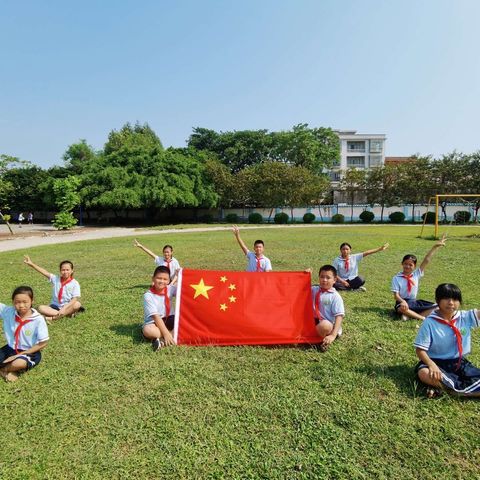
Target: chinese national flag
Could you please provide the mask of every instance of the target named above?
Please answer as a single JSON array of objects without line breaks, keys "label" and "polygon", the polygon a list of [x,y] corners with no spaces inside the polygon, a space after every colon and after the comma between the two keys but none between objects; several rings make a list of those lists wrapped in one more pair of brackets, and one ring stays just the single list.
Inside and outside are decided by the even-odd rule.
[{"label": "chinese national flag", "polygon": [[177,291],[175,337],[178,344],[189,345],[252,345],[306,343],[320,343],[322,340],[316,332],[313,316],[310,279],[310,274],[303,272],[276,272],[262,273],[181,269]]}]

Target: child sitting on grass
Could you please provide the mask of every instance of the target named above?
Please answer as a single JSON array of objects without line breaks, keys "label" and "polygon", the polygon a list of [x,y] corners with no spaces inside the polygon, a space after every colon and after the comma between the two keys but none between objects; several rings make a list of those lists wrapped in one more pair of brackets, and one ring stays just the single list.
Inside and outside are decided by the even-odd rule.
[{"label": "child sitting on grass", "polygon": [[0,375],[5,381],[9,382],[17,380],[18,374],[35,367],[41,360],[41,350],[46,346],[49,339],[48,328],[42,315],[32,308],[33,296],[33,288],[26,286],[19,286],[13,292],[12,297],[13,307],[0,303],[0,316],[3,320],[3,331],[8,343],[0,349]]},{"label": "child sitting on grass", "polygon": [[169,269],[170,275],[170,279],[173,279],[180,269],[180,265],[177,259],[173,257],[173,247],[170,245],[165,245],[162,251],[164,256],[160,257],[140,243],[136,238],[134,241],[134,246],[139,248],[153,258],[156,266],[165,266]]},{"label": "child sitting on grass", "polygon": [[152,285],[148,291],[144,294],[144,323],[142,328],[142,332],[145,339],[151,341],[153,350],[156,351],[162,347],[174,345],[175,343],[172,333],[174,326],[174,312],[172,298],[176,296],[176,287],[170,283],[170,270],[165,266],[157,266],[152,277]]},{"label": "child sitting on grass", "polygon": [[338,290],[355,290],[366,291],[364,278],[360,277],[358,274],[358,265],[364,257],[386,250],[390,244],[387,243],[375,249],[368,250],[362,253],[355,254],[351,255],[351,245],[345,242],[340,245],[340,255],[334,259],[333,265],[336,269],[338,274],[337,280],[334,287]]},{"label": "child sitting on grass", "polygon": [[326,351],[332,342],[338,337],[342,335],[342,324],[345,314],[344,304],[341,295],[333,288],[337,278],[337,270],[331,265],[323,265],[319,271],[319,286],[311,286],[314,317],[318,335],[324,339],[320,346],[321,351]]},{"label": "child sitting on grass", "polygon": [[236,239],[242,250],[246,256],[248,262],[246,270],[248,272],[267,272],[272,271],[271,263],[269,259],[263,255],[264,249],[264,242],[261,240],[256,240],[254,243],[254,252],[256,253],[251,252],[243,241],[240,236],[240,231],[237,225],[233,225],[232,230]]},{"label": "child sitting on grass", "polygon": [[417,261],[417,257],[411,254],[405,255],[402,260],[402,271],[396,274],[392,279],[391,288],[396,303],[394,308],[396,313],[401,315],[402,320],[407,320],[411,318],[419,320],[424,320],[425,316],[431,313],[435,306],[433,302],[422,300],[417,300],[417,296],[420,279],[424,275],[424,271],[426,267],[430,262],[436,250],[445,245],[446,239],[445,233],[441,239],[432,247],[423,260],[419,268],[416,268]]},{"label": "child sitting on grass", "polygon": [[471,364],[465,357],[471,350],[471,328],[480,327],[480,310],[459,311],[462,300],[462,295],[458,286],[446,283],[438,286],[434,295],[438,306],[423,322],[414,341],[419,362],[416,367],[418,377],[422,383],[427,385],[427,394],[429,398],[439,395],[442,388],[448,392],[465,396],[480,397],[480,369]]},{"label": "child sitting on grass", "polygon": [[85,310],[82,306],[79,300],[81,295],[80,286],[77,280],[73,279],[74,268],[73,263],[68,260],[62,261],[59,266],[60,270],[60,275],[54,275],[33,262],[28,255],[24,255],[24,263],[46,277],[52,284],[52,296],[50,305],[39,305],[38,310],[41,314],[46,316],[46,321],[51,321],[59,319],[63,317],[73,317],[78,312],[82,312]]}]

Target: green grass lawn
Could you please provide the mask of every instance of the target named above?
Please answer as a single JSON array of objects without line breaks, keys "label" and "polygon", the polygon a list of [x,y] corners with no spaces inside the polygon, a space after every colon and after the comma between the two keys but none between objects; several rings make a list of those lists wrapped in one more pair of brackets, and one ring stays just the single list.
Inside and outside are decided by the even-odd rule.
[{"label": "green grass lawn", "polygon": [[[298,228],[245,230],[242,236],[248,245],[262,237],[275,270],[297,270],[332,262],[342,241],[349,241],[355,253],[390,242],[390,250],[364,259],[360,271],[367,279],[368,293],[343,293],[347,313],[343,337],[325,353],[307,348],[221,347],[175,347],[152,353],[150,345],[141,340],[142,298],[153,270],[153,261],[133,246],[131,238],[93,241],[29,249],[33,261],[55,273],[60,260],[71,259],[82,287],[82,300],[88,311],[73,319],[63,319],[49,327],[50,340],[41,365],[11,384],[0,383],[2,450],[0,457],[0,479],[33,478],[172,478],[283,479],[320,478],[443,479],[479,478],[480,402],[447,397],[427,401],[412,375],[416,359],[412,344],[416,331],[416,322],[395,322],[390,313],[393,304],[390,283],[405,253],[415,253],[421,260],[434,242],[417,238],[419,228],[385,227],[319,228]],[[433,299],[434,288],[441,282],[455,282],[462,288],[465,308],[480,307],[480,244],[478,227],[450,227],[447,246],[438,251],[427,271],[420,288],[420,298]],[[143,237],[141,242],[158,253],[166,242],[174,245],[174,254],[184,267],[243,271],[246,262],[230,231],[182,233]],[[12,289],[22,283],[33,286],[37,303],[50,302],[50,283],[22,263],[24,251],[1,253],[0,302],[9,303]],[[474,333],[472,361],[480,365],[480,333]]]}]

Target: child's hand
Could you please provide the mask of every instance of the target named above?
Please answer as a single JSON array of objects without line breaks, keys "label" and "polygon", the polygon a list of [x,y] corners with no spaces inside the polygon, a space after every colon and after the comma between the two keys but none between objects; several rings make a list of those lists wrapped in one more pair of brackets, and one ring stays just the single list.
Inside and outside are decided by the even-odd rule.
[{"label": "child's hand", "polygon": [[328,348],[329,345],[334,341],[336,337],[334,335],[330,334],[325,337],[322,343],[322,345],[324,348]]},{"label": "child's hand", "polygon": [[405,314],[409,308],[408,305],[409,304],[405,301],[402,301],[399,306],[398,309],[400,312],[400,313]]},{"label": "child's hand", "polygon": [[435,380],[440,381],[442,377],[441,371],[440,370],[436,364],[434,364],[428,368],[429,372],[429,377],[433,380]]},{"label": "child's hand", "polygon": [[240,233],[239,228],[237,225],[233,225],[232,228],[232,230],[235,236],[238,237],[239,233]]},{"label": "child's hand", "polygon": [[28,255],[24,255],[24,259],[23,262],[28,265],[31,265],[33,263]]},{"label": "child's hand", "polygon": [[139,247],[140,245],[140,244],[137,239],[134,239],[134,245],[135,247]]},{"label": "child's hand", "polygon": [[9,357],[2,361],[4,362],[1,363],[5,363],[4,364],[13,362],[19,355],[13,355]]},{"label": "child's hand", "polygon": [[175,345],[175,342],[173,337],[171,333],[170,332],[166,332],[168,333],[164,335],[165,346],[171,346]]},{"label": "child's hand", "polygon": [[389,246],[389,243],[385,243],[381,248],[381,252],[382,251],[386,250]]},{"label": "child's hand", "polygon": [[311,275],[312,271],[312,268],[308,268],[303,271],[306,273],[310,273]]},{"label": "child's hand", "polygon": [[446,240],[446,234],[445,232],[442,236],[442,237],[435,245],[435,247],[441,247],[445,246]]}]

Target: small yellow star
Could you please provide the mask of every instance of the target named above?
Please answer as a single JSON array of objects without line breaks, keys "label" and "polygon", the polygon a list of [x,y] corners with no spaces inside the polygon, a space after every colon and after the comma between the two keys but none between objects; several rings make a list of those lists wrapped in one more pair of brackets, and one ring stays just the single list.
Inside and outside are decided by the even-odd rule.
[{"label": "small yellow star", "polygon": [[225,311],[226,311],[227,307],[228,308],[226,304],[220,304],[220,310]]},{"label": "small yellow star", "polygon": [[234,284],[230,284],[228,288],[232,291],[236,289],[236,286]]},{"label": "small yellow star", "polygon": [[208,290],[212,289],[214,287],[205,285],[203,278],[202,278],[198,284],[191,284],[190,286],[195,290],[194,299],[195,299],[199,296],[203,296],[208,299],[209,299],[208,294]]},{"label": "small yellow star", "polygon": [[227,281],[227,277],[226,276],[222,276],[220,279],[221,282],[225,283]]},{"label": "small yellow star", "polygon": [[232,296],[229,297],[229,301],[232,303],[234,303],[236,301],[236,297],[232,295]]}]

